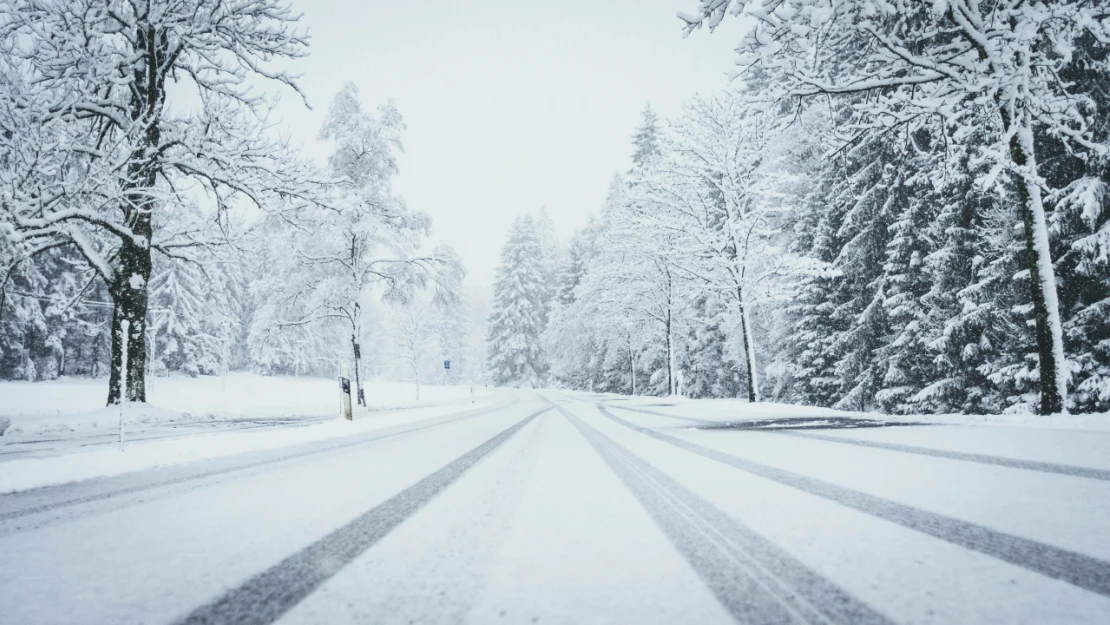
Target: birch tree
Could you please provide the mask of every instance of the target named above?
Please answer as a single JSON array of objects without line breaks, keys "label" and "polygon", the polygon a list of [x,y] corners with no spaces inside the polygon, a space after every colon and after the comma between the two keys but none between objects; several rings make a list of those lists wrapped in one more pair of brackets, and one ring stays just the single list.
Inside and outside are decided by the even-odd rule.
[{"label": "birch tree", "polygon": [[[598,250],[594,265],[582,280],[576,293],[582,312],[603,329],[597,336],[610,345],[610,351],[620,354],[629,353],[629,363],[635,366],[634,357],[638,350],[631,348],[627,339],[639,329],[646,328],[651,332],[641,337],[649,346],[662,350],[665,393],[672,396],[678,393],[679,330],[689,295],[686,291],[688,276],[678,265],[680,253],[675,241],[677,231],[660,228],[658,223],[643,217],[644,211],[633,207],[628,197],[610,198],[596,245]],[[632,176],[630,187],[636,189],[649,174],[640,173]],[[637,192],[628,191],[631,197]]]},{"label": "birch tree", "polygon": [[1035,132],[1044,132],[1077,150],[1101,156],[1108,148],[1091,133],[1092,101],[1089,82],[1069,81],[1062,71],[1071,63],[1081,37],[1088,36],[1104,48],[1110,40],[1105,6],[1088,0],[1030,3],[1018,0],[921,2],[914,0],[788,0],[762,4],[741,0],[701,0],[694,15],[679,14],[689,32],[704,25],[713,30],[728,14],[750,16],[752,26],[737,48],[740,73],[757,67],[771,77],[768,89],[780,98],[834,97],[850,99],[853,117],[846,127],[854,136],[878,132],[902,131],[932,125],[936,133],[956,142],[976,131],[980,119],[991,123],[990,141],[980,147],[980,157],[994,164],[982,183],[989,186],[1004,182],[1012,186],[1026,245],[1034,311],[1041,392],[1040,413],[1049,414],[1066,410],[1067,372],[1056,284],[1042,194],[1043,179],[1036,152]]},{"label": "birch tree", "polygon": [[675,231],[672,235],[681,239],[677,267],[733,306],[746,368],[748,401],[759,401],[758,363],[753,327],[752,308],[784,291],[791,276],[804,270],[806,263],[781,249],[783,216],[790,210],[789,190],[793,182],[785,163],[776,153],[776,142],[789,143],[783,134],[774,132],[774,116],[766,114],[764,107],[747,103],[745,93],[726,92],[710,98],[695,98],[686,108],[683,115],[671,125],[660,162],[634,189],[632,205],[639,208],[642,219],[657,221],[652,228]]},{"label": "birch tree", "polygon": [[391,356],[403,369],[405,374],[410,376],[415,388],[415,400],[420,401],[420,387],[421,371],[428,366],[428,358],[432,351],[435,328],[435,320],[430,302],[425,300],[419,300],[397,306],[391,311],[388,333],[391,349]]}]

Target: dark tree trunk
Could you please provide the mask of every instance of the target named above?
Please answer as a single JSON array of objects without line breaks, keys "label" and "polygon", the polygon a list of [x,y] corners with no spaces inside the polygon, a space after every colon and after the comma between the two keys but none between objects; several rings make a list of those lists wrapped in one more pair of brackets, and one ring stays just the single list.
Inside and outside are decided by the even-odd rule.
[{"label": "dark tree trunk", "polygon": [[[120,368],[122,361],[122,350],[127,348],[127,401],[145,402],[146,318],[148,296],[146,284],[150,271],[150,252],[148,247],[137,251],[133,245],[124,245],[120,251],[121,265],[110,289],[113,302],[113,313],[111,331],[111,356],[108,404],[120,403],[122,377]],[[122,325],[125,319],[129,321],[128,335],[124,338]],[[124,269],[125,258],[129,268]]]},{"label": "dark tree trunk", "polygon": [[360,362],[361,358],[360,347],[356,334],[351,335],[354,359],[354,373],[357,402],[359,405],[366,406],[365,394],[361,385],[360,370]]},{"label": "dark tree trunk", "polygon": [[[148,286],[151,270],[152,215],[156,205],[153,194],[160,171],[159,147],[161,138],[160,121],[165,99],[165,73],[172,65],[167,32],[150,25],[142,17],[135,33],[135,53],[143,59],[135,65],[130,106],[130,116],[135,128],[142,132],[128,164],[122,211],[131,235],[122,237],[108,291],[113,303],[110,370],[108,404],[120,403],[122,380],[127,380],[127,400],[145,402],[146,318],[148,303]],[[127,373],[120,371],[123,349],[127,350]],[[130,323],[127,336],[123,336],[122,328],[124,319]]]}]

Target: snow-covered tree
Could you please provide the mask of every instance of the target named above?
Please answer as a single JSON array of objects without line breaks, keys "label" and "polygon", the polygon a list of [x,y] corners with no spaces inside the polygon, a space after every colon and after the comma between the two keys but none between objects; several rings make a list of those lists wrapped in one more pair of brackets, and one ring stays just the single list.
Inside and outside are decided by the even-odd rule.
[{"label": "snow-covered tree", "polygon": [[[613,365],[618,375],[637,366],[637,355],[642,353],[645,365],[650,372],[645,388],[667,395],[677,394],[679,389],[679,354],[684,311],[688,304],[688,276],[680,269],[674,231],[660,228],[658,222],[636,209],[627,197],[634,191],[614,188],[610,195],[595,244],[597,251],[592,267],[576,290],[578,313],[603,326],[594,338],[606,348],[603,353],[609,358],[598,363],[603,369]],[[642,184],[643,172],[631,176],[630,189]],[[639,345],[629,344],[630,337],[637,337]]]},{"label": "snow-covered tree", "polygon": [[541,343],[544,327],[544,312],[548,304],[549,289],[545,279],[545,264],[541,243],[531,216],[522,216],[515,220],[506,243],[502,249],[495,283],[493,308],[490,315],[487,338],[488,359],[487,374],[491,382],[498,385],[537,387],[544,381],[547,369]]},{"label": "snow-covered tree", "polygon": [[349,84],[334,98],[318,137],[333,141],[335,147],[328,161],[330,172],[337,181],[327,203],[299,216],[296,229],[286,229],[288,236],[278,236],[266,242],[278,247],[272,255],[280,272],[261,301],[267,310],[256,320],[255,334],[267,336],[280,335],[285,329],[337,321],[346,329],[359,404],[367,403],[362,388],[362,344],[364,332],[364,305],[375,293],[387,302],[405,303],[431,283],[443,288],[457,283],[462,268],[455,254],[445,247],[424,254],[420,248],[431,227],[427,215],[410,211],[392,191],[392,177],[397,172],[396,157],[404,122],[393,104],[382,106],[376,116],[362,108],[355,85]]},{"label": "snow-covered tree", "polygon": [[[111,0],[10,0],[0,3],[0,128],[0,233],[29,257],[63,245],[76,251],[106,285],[112,304],[110,403],[120,402],[124,377],[129,401],[145,401],[146,321],[154,253],[177,259],[194,246],[222,240],[227,206],[243,200],[273,210],[307,194],[299,161],[281,144],[265,138],[267,101],[257,89],[263,78],[295,88],[292,77],[277,66],[305,54],[306,38],[294,29],[297,17],[279,0],[230,3],[214,0],[138,0],[130,3]],[[118,370],[123,350],[127,352],[128,371]]]},{"label": "snow-covered tree", "polygon": [[233,341],[239,329],[228,299],[229,290],[224,283],[224,274],[206,270],[200,262],[167,262],[161,267],[162,259],[156,259],[150,290],[149,321],[147,325],[151,368],[155,372],[178,371],[194,376],[201,374],[213,375],[229,372]]},{"label": "snow-covered tree", "polygon": [[662,220],[652,229],[677,232],[681,255],[676,265],[707,290],[730,303],[739,325],[737,334],[743,349],[748,401],[760,401],[759,366],[753,328],[753,308],[789,291],[790,278],[810,265],[781,248],[791,204],[788,200],[792,174],[777,151],[789,137],[774,130],[775,117],[767,112],[765,102],[748,103],[748,93],[727,92],[712,98],[695,98],[673,125],[664,146],[664,156],[632,188],[633,202],[643,220]]},{"label": "snow-covered tree", "polygon": [[415,399],[420,400],[421,373],[429,368],[429,358],[434,359],[436,320],[434,311],[428,298],[420,298],[414,301],[392,306],[389,317],[388,333],[390,355],[402,371],[402,376],[412,381],[415,386]]},{"label": "snow-covered tree", "polygon": [[1010,185],[1024,234],[1037,341],[1042,414],[1065,411],[1068,371],[1048,226],[1042,197],[1043,171],[1037,156],[1036,133],[1044,132],[1074,148],[1100,157],[1108,146],[1091,132],[1096,110],[1090,94],[1096,81],[1070,81],[1064,77],[1083,39],[1100,48],[1110,39],[1110,25],[1100,4],[1079,0],[1044,3],[943,1],[926,4],[909,0],[803,0],[765,4],[734,0],[701,0],[696,15],[681,15],[689,31],[704,25],[714,28],[729,14],[752,16],[750,29],[737,48],[740,71],[757,67],[771,78],[767,88],[780,98],[835,97],[852,99],[854,117],[845,127],[853,136],[930,127],[956,142],[989,126],[989,140],[979,148],[979,157],[994,163],[983,185]]},{"label": "snow-covered tree", "polygon": [[634,151],[632,157],[634,169],[643,167],[656,159],[661,155],[659,117],[648,103],[641,113],[642,122],[633,136],[633,143]]}]

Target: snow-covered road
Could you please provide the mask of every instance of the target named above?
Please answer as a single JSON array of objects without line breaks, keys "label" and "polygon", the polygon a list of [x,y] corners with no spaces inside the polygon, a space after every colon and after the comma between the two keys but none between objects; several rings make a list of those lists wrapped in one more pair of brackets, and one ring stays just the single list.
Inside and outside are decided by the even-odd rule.
[{"label": "snow-covered road", "polygon": [[1110,432],[959,425],[882,427],[819,415],[805,421],[723,422],[685,405],[649,404],[584,394],[522,391],[493,397],[489,402],[358,434],[0,496],[0,623],[792,623],[1108,623],[1110,614]]}]

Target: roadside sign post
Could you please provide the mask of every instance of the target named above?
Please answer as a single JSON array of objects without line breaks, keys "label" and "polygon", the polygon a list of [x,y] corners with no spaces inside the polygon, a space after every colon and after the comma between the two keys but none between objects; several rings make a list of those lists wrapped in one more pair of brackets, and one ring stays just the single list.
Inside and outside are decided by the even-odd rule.
[{"label": "roadside sign post", "polygon": [[350,379],[344,375],[347,372],[345,366],[341,371],[339,378],[339,382],[341,397],[341,414],[347,421],[353,421],[351,389]]},{"label": "roadside sign post", "polygon": [[443,360],[444,376],[444,380],[445,384],[449,384],[449,380],[450,368],[451,360]]}]

